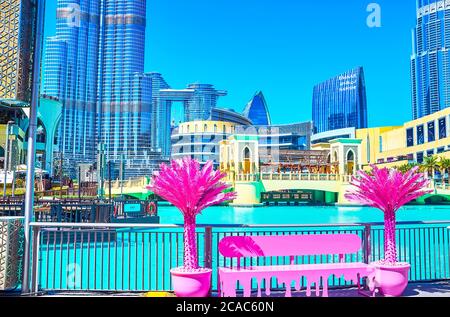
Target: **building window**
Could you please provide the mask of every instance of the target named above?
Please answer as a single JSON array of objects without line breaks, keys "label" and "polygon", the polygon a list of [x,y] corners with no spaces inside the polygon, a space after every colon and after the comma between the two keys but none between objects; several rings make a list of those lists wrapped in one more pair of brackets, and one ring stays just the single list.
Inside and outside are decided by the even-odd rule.
[{"label": "building window", "polygon": [[435,133],[435,123],[434,121],[427,123],[428,131],[428,142],[434,142],[436,140]]},{"label": "building window", "polygon": [[413,160],[414,162],[414,154],[408,154],[407,157],[408,161],[412,162]]},{"label": "building window", "polygon": [[407,147],[411,147],[414,146],[414,132],[413,128],[407,129],[407,133],[406,131],[407,137]]},{"label": "building window", "polygon": [[419,145],[424,144],[424,126],[422,125],[418,126],[417,127],[417,144]]},{"label": "building window", "polygon": [[446,120],[445,118],[440,118],[438,122],[439,126],[439,139],[443,139],[447,137],[447,133]]},{"label": "building window", "polygon": [[379,152],[382,153],[383,151],[383,140],[382,136],[379,136]]},{"label": "building window", "polygon": [[434,154],[434,149],[430,150],[427,151],[427,156],[429,156],[429,157],[434,155],[435,153]]},{"label": "building window", "polygon": [[202,132],[207,132],[208,131],[208,127],[206,123],[204,126],[204,131]]},{"label": "building window", "polygon": [[437,149],[437,153],[439,154],[445,152],[445,147],[441,147]]},{"label": "building window", "polygon": [[424,156],[423,152],[418,152],[417,155],[417,162],[419,163],[423,163],[424,157]]},{"label": "building window", "polygon": [[369,163],[371,162],[370,149],[371,151],[370,146],[370,139],[368,135],[367,137],[367,154],[366,152],[367,158],[367,162]]}]

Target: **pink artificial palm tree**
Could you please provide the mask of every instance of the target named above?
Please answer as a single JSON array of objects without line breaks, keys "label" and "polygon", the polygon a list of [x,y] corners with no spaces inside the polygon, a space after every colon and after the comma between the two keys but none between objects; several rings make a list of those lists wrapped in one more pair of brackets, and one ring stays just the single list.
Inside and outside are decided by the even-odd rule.
[{"label": "pink artificial palm tree", "polygon": [[196,228],[196,217],[206,208],[223,202],[232,200],[236,198],[236,193],[232,192],[223,192],[231,187],[221,180],[227,175],[213,169],[213,163],[209,161],[201,168],[199,162],[189,157],[183,159],[172,161],[170,165],[161,164],[160,171],[154,173],[151,184],[148,188],[156,194],[174,205],[181,211],[184,217],[184,265],[183,269],[186,271],[194,271],[198,269],[197,246],[196,236],[195,232]]},{"label": "pink artificial palm tree", "polygon": [[385,259],[381,263],[394,266],[397,261],[396,239],[395,235],[396,229],[396,212],[404,205],[434,190],[428,188],[430,182],[422,173],[418,173],[418,166],[405,173],[403,173],[395,169],[379,168],[372,166],[373,170],[369,173],[362,171],[357,172],[359,177],[354,177],[351,182],[354,187],[346,193],[345,197],[350,201],[377,208],[384,212],[384,221],[385,225],[384,242]]}]

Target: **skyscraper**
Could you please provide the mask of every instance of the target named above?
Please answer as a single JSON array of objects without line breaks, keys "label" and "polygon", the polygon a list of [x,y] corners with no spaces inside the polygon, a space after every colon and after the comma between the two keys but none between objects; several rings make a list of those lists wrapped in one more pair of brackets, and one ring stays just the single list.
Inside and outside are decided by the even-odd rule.
[{"label": "skyscraper", "polygon": [[314,87],[312,109],[313,114],[314,132],[317,133],[347,128],[367,128],[368,123],[367,118],[367,112],[366,89],[363,68],[358,67],[326,81]]},{"label": "skyscraper", "polygon": [[[125,175],[130,176],[137,174],[129,169],[135,164],[131,161],[150,152],[150,133],[147,133],[150,128],[151,116],[151,91],[143,92],[141,85],[146,85],[147,89],[151,89],[150,80],[147,76],[143,76],[146,20],[146,0],[103,0],[102,15],[102,28],[100,38],[100,55],[99,92],[100,100],[98,112],[98,125],[100,141],[106,145],[106,157],[119,164],[124,158],[128,167]],[[146,101],[140,101],[141,97],[150,98]]]},{"label": "skyscraper", "polygon": [[154,145],[162,150],[163,155],[170,155],[171,147],[170,139],[171,131],[171,115],[172,103],[177,102],[183,104],[183,114],[181,122],[186,122],[208,120],[212,114],[212,110],[217,107],[217,102],[219,97],[228,95],[226,91],[215,89],[213,85],[209,84],[198,84],[200,83],[189,84],[186,89],[177,89],[163,88],[162,83],[168,85],[160,79],[154,81],[154,88],[162,88],[154,92],[157,99],[155,105],[155,110],[157,114],[155,124]]},{"label": "skyscraper", "polygon": [[245,108],[243,113],[247,118],[251,120],[254,125],[265,125],[263,126],[271,125],[271,121],[266,101],[262,92],[261,91],[255,94],[255,95],[249,102]]},{"label": "skyscraper", "polygon": [[446,108],[450,106],[450,57],[448,49],[450,46],[450,38],[448,35],[450,32],[450,9],[448,1],[428,0],[417,0],[417,24],[413,32],[413,50],[411,58],[411,75],[412,97],[413,119],[420,118]]},{"label": "skyscraper", "polygon": [[0,100],[4,102],[10,102],[14,103],[19,102],[27,103],[31,101],[31,96],[34,40],[36,15],[35,0],[2,0],[0,3]]},{"label": "skyscraper", "polygon": [[45,61],[44,84],[43,88],[44,94],[58,98],[63,104],[63,112],[60,127],[59,138],[60,142],[59,147],[64,159],[66,169],[70,176],[75,176],[78,163],[89,163],[95,161],[96,153],[96,125],[98,52],[99,48],[100,14],[100,1],[78,0],[58,0],[57,7],[56,36],[47,39],[47,45]]}]

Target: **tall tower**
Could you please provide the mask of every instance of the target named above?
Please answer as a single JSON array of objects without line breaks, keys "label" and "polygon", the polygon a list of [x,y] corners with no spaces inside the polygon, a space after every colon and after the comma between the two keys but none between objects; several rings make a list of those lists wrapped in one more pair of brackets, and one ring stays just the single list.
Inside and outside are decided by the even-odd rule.
[{"label": "tall tower", "polygon": [[100,23],[100,0],[57,0],[57,11],[56,36],[48,39],[45,61],[44,94],[56,97],[63,103],[62,117],[60,125],[59,138],[60,142],[59,147],[65,162],[66,169],[70,176],[75,176],[78,163],[91,163],[95,161],[96,153],[96,125],[97,85],[98,56]]},{"label": "tall tower", "polygon": [[27,103],[31,101],[31,96],[34,42],[36,13],[35,0],[0,0],[0,100],[8,102],[20,102]]},{"label": "tall tower", "polygon": [[151,100],[142,102],[141,97],[150,97],[151,92],[142,92],[146,89],[150,89],[148,77],[142,75],[144,70],[144,60],[146,17],[146,0],[102,0],[102,26],[100,44],[99,94],[98,115],[98,130],[100,141],[106,145],[106,158],[118,164],[125,163],[126,169],[126,177],[133,176],[147,171],[130,170],[136,165],[134,161],[149,153],[151,141],[148,131],[151,120]]},{"label": "tall tower", "polygon": [[449,1],[433,0],[417,0],[417,24],[413,31],[413,51],[411,57],[411,78],[413,119],[417,119],[441,110],[450,106],[450,58],[449,54],[450,40],[450,12]]}]

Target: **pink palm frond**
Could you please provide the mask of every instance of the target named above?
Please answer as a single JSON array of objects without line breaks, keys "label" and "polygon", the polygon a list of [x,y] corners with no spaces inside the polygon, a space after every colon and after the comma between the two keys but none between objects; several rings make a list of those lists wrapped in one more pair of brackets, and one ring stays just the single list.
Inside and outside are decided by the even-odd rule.
[{"label": "pink palm frond", "polygon": [[199,162],[193,159],[187,157],[180,160],[172,161],[170,165],[162,164],[159,172],[154,173],[151,184],[148,188],[161,197],[168,201],[181,210],[184,215],[196,215],[206,208],[223,202],[232,200],[236,198],[236,193],[232,192],[225,193],[223,192],[231,187],[222,181],[226,174],[214,170],[212,161],[207,162],[203,168],[201,168]]},{"label": "pink palm frond", "polygon": [[430,183],[422,173],[418,173],[418,166],[404,174],[396,169],[388,169],[386,168],[380,169],[373,165],[372,176],[363,171],[359,171],[357,177],[352,178],[351,185],[354,187],[348,191],[345,196],[349,201],[377,208],[385,212],[396,212],[404,205],[434,190],[428,188]]},{"label": "pink palm frond", "polygon": [[385,259],[380,262],[394,266],[397,261],[396,238],[396,212],[404,205],[434,190],[429,188],[430,182],[422,173],[418,173],[418,167],[404,173],[395,169],[379,168],[372,166],[372,176],[363,171],[359,171],[357,177],[354,177],[351,182],[352,188],[345,195],[346,199],[352,202],[373,207],[379,209],[384,212],[384,221],[385,225],[384,238],[384,245]]}]

